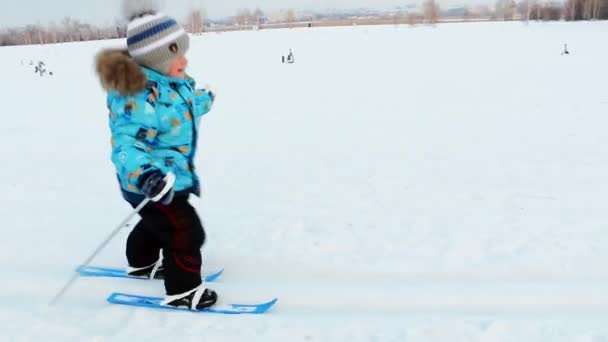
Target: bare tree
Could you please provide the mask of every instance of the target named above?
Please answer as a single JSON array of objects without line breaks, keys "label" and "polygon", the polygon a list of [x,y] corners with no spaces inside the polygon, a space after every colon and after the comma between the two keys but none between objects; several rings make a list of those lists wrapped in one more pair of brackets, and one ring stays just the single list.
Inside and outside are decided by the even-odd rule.
[{"label": "bare tree", "polygon": [[6,32],[6,40],[9,46],[10,45],[14,45],[23,44],[21,33],[21,32],[15,29],[8,29]]},{"label": "bare tree", "polygon": [[259,29],[264,22],[265,20],[265,15],[263,11],[260,8],[256,8],[256,9],[253,14],[257,28]]},{"label": "bare tree", "polygon": [[583,1],[583,19],[587,20],[592,19],[592,2],[588,0],[584,0],[586,1]]},{"label": "bare tree", "polygon": [[286,13],[286,22],[287,22],[289,27],[291,28],[292,27],[294,22],[296,22],[296,15],[294,10],[293,9],[289,9]]},{"label": "bare tree", "polygon": [[462,18],[464,21],[468,21],[472,16],[471,9],[469,6],[465,6],[463,11]]},{"label": "bare tree", "polygon": [[204,9],[193,9],[188,17],[187,24],[186,26],[191,33],[199,33],[204,31],[206,12]]},{"label": "bare tree", "polygon": [[562,6],[560,4],[554,3],[549,3],[551,4],[546,4],[544,7],[543,16],[543,20],[548,21],[558,21],[562,19],[564,10]]},{"label": "bare tree", "polygon": [[51,24],[47,26],[46,32],[46,36],[45,41],[49,44],[54,44],[58,42],[57,35],[57,30],[58,32],[57,26],[55,23],[51,23]]},{"label": "bare tree", "polygon": [[404,17],[403,13],[399,10],[396,10],[393,14],[392,16],[393,22],[394,25],[397,26],[402,22],[402,18]]},{"label": "bare tree", "polygon": [[500,20],[504,19],[504,14],[505,10],[504,9],[505,5],[504,4],[506,0],[497,0],[495,6],[495,17]]},{"label": "bare tree", "polygon": [[67,17],[62,20],[60,25],[53,23],[45,26],[37,25],[28,25],[22,28],[16,29],[8,29],[1,31],[0,44],[5,45],[52,44],[73,41],[82,41],[117,38],[126,36],[126,26],[122,24],[112,27],[99,27],[85,23]]},{"label": "bare tree", "polygon": [[438,22],[440,9],[438,4],[437,4],[435,0],[426,0],[424,4],[424,16],[426,23],[430,24],[434,24]]},{"label": "bare tree", "polygon": [[531,18],[532,14],[532,10],[534,9],[537,4],[537,0],[525,0],[520,3],[519,10],[522,19],[526,22],[528,22]]},{"label": "bare tree", "polygon": [[572,21],[577,20],[577,6],[579,2],[579,0],[567,0],[565,4],[564,3],[565,9],[565,19],[568,20]]},{"label": "bare tree", "polygon": [[495,15],[497,19],[502,20],[514,20],[517,10],[517,3],[513,0],[497,0],[495,7]]},{"label": "bare tree", "polygon": [[545,3],[543,4],[535,4],[532,8],[531,12],[530,19],[534,20],[553,21],[561,20],[566,9],[561,5],[557,3]]},{"label": "bare tree", "polygon": [[9,41],[7,32],[3,30],[4,31],[0,31],[0,47],[9,45]]},{"label": "bare tree", "polygon": [[600,0],[600,2],[598,12],[598,18],[601,19],[608,19],[608,0]]},{"label": "bare tree", "polygon": [[608,0],[567,0],[565,4],[565,16],[566,20],[580,20],[603,19],[608,19]]},{"label": "bare tree", "polygon": [[233,22],[242,28],[247,25],[253,25],[256,21],[254,18],[254,14],[248,9],[242,9],[238,11],[237,10],[237,15],[233,18]]},{"label": "bare tree", "polygon": [[65,17],[62,21],[61,26],[62,26],[61,30],[62,40],[64,42],[75,41],[79,41],[80,35],[78,29],[79,24],[77,20],[73,20],[73,19],[69,17]]},{"label": "bare tree", "polygon": [[406,17],[406,21],[408,25],[414,26],[424,21],[424,17],[421,14],[413,12],[409,12],[407,16]]}]

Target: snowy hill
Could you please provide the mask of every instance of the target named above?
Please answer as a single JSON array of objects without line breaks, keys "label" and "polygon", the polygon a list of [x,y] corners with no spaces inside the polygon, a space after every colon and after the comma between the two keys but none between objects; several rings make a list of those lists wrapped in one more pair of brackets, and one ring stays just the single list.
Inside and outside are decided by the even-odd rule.
[{"label": "snowy hill", "polygon": [[[103,47],[123,44],[118,41],[0,49],[3,100],[0,139],[3,147],[0,265],[2,272],[0,303],[1,341],[116,341],[163,340],[196,341],[462,341],[608,341],[608,222],[606,204],[608,164],[608,100],[605,38],[608,34],[608,22],[533,24],[509,23],[447,24],[434,27],[368,27],[240,32],[193,37],[189,71],[203,85],[210,83],[219,93],[215,108],[203,121],[197,165],[202,179],[204,197],[192,200],[202,216],[209,238],[203,250],[208,270],[226,267],[224,277],[212,286],[224,301],[254,302],[279,296],[280,302],[266,316],[244,317],[163,312],[110,305],[104,299],[113,291],[163,295],[162,282],[82,278],[54,308],[46,305],[78,266],[131,210],[120,197],[109,158],[110,146],[104,95],[93,71],[93,56]],[[94,260],[96,265],[123,266],[126,229]],[[53,76],[36,76],[28,60],[44,60]],[[281,59],[292,48],[296,63],[282,64]],[[566,42],[572,54],[560,55]]]}]

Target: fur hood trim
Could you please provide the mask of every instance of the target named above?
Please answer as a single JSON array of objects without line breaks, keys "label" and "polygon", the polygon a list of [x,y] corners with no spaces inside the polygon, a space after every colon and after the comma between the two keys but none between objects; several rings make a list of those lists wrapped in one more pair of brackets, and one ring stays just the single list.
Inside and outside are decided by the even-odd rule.
[{"label": "fur hood trim", "polygon": [[147,84],[147,79],[145,74],[140,65],[138,65],[130,55],[127,50],[115,49],[105,49],[98,54],[95,59],[96,71],[100,79],[102,85],[107,91],[114,90],[124,95],[133,95],[145,89]]}]

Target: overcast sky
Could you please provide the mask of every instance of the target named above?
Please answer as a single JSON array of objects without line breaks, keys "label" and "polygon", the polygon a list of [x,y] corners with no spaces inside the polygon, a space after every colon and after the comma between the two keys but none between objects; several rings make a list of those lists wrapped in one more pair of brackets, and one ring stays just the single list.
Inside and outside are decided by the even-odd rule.
[{"label": "overcast sky", "polygon": [[[115,19],[121,17],[120,11],[122,0],[0,0],[0,26],[5,27],[39,23],[44,24],[54,21],[61,23],[61,19],[67,16],[95,24],[108,24],[113,23]],[[360,7],[375,8],[386,8],[413,3],[421,2],[424,0],[158,0],[163,4],[162,11],[182,19],[188,11],[194,6],[204,7],[211,18],[220,18],[234,14],[238,9],[245,8],[255,9],[256,6],[267,12],[288,8],[304,10],[320,10],[328,8],[356,8]],[[437,0],[442,5],[491,3],[493,0]]]}]

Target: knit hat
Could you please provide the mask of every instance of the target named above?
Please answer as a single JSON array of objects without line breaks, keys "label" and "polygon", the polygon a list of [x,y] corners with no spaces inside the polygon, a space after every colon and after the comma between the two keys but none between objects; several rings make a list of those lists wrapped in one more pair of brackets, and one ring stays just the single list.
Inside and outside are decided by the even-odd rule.
[{"label": "knit hat", "polygon": [[159,13],[153,1],[129,0],[125,0],[124,4],[125,14],[129,20],[127,28],[127,47],[130,55],[137,63],[150,68],[163,74],[167,74],[174,59],[180,55],[185,55],[189,48],[189,36],[176,20],[162,13]]}]

